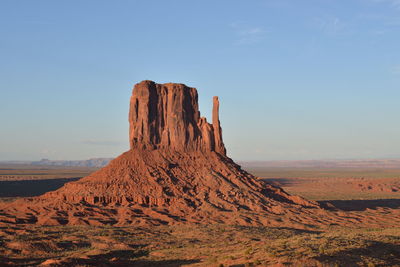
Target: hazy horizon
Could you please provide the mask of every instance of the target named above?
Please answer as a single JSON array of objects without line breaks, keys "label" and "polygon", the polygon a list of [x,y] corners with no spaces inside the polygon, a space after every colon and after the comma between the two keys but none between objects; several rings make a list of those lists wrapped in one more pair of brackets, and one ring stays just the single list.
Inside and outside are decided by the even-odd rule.
[{"label": "hazy horizon", "polygon": [[181,0],[173,1],[65,1],[17,1],[5,0],[0,3],[1,46],[0,81],[0,161],[15,160],[74,160],[94,158],[115,157],[128,149],[128,112],[131,90],[135,83],[148,79],[161,83],[168,82],[184,83],[198,89],[201,114],[211,120],[212,96],[217,95],[220,100],[220,116],[224,140],[229,157],[239,161],[274,160],[379,159],[400,158],[400,128],[396,114],[400,114],[400,52],[400,6],[397,0],[353,0],[344,2],[330,1],[258,0],[250,2],[232,1],[212,1],[190,2]]}]

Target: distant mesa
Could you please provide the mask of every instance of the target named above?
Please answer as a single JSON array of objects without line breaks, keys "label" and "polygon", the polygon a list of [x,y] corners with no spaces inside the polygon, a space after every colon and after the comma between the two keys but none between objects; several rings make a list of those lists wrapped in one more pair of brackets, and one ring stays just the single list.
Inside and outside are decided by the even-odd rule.
[{"label": "distant mesa", "polygon": [[92,159],[84,160],[58,160],[42,159],[38,161],[0,161],[0,164],[5,165],[9,164],[14,165],[23,165],[44,166],[48,166],[71,167],[84,167],[97,168],[106,166],[113,158],[90,158]]},{"label": "distant mesa", "polygon": [[207,122],[206,117],[201,117],[198,107],[198,97],[197,90],[182,84],[173,83],[159,84],[152,81],[142,81],[134,86],[130,101],[129,122],[129,136],[130,150],[110,162],[107,166],[80,180],[68,183],[59,189],[29,200],[21,200],[0,206],[0,221],[11,223],[33,223],[45,225],[59,224],[122,225],[152,225],[186,223],[224,223],[246,225],[271,225],[282,226],[285,219],[292,224],[305,226],[311,219],[316,222],[325,211],[314,202],[288,194],[280,188],[260,180],[243,170],[227,156],[219,118],[219,100],[215,96],[213,101],[212,123]]},{"label": "distant mesa", "polygon": [[43,159],[39,161],[34,161],[30,162],[31,165],[48,166],[55,166],[76,167],[103,167],[107,165],[112,159],[113,158],[91,158],[93,159],[83,160],[55,160]]}]

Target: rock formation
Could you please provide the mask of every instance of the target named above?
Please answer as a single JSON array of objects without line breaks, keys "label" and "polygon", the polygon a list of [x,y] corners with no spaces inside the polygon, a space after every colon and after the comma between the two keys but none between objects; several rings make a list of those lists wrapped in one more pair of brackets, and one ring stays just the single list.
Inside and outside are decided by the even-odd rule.
[{"label": "rock formation", "polygon": [[200,117],[200,113],[198,109],[198,97],[196,89],[188,87],[182,84],[157,84],[151,81],[144,81],[135,85],[130,102],[129,122],[130,126],[130,145],[131,149],[166,149],[189,152],[194,151],[213,151],[224,155],[226,154],[224,145],[222,141],[222,135],[219,120],[219,105],[218,98],[214,96],[213,119],[213,124],[208,124],[205,117]]},{"label": "rock formation", "polygon": [[226,155],[219,118],[219,102],[216,96],[213,100],[212,124],[199,114],[197,90],[181,84],[158,84],[151,81],[144,81],[135,85],[130,102],[129,122],[130,126],[129,134],[130,150],[111,161],[109,165],[78,181],[68,183],[58,190],[29,200],[22,200],[0,207],[0,221],[45,224],[114,224],[118,225],[141,224],[165,224],[190,222],[199,223],[223,223],[269,225],[281,225],[282,214],[297,214],[300,208],[303,214],[316,215],[320,209],[316,203],[288,194],[281,189],[260,180],[243,170]]},{"label": "rock formation", "polygon": [[213,101],[213,107],[212,120],[214,132],[215,147],[215,151],[221,154],[226,155],[226,151],[222,138],[222,130],[220,125],[219,116],[219,101],[217,96],[214,96]]}]

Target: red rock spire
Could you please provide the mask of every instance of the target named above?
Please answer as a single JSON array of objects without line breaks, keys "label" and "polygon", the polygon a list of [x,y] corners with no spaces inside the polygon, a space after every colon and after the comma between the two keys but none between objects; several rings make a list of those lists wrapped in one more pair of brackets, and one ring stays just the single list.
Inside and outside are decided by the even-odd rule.
[{"label": "red rock spire", "polygon": [[213,104],[212,123],[214,131],[215,145],[215,151],[221,154],[226,155],[226,151],[222,138],[222,130],[220,126],[219,115],[219,101],[218,96],[214,96],[213,99]]}]

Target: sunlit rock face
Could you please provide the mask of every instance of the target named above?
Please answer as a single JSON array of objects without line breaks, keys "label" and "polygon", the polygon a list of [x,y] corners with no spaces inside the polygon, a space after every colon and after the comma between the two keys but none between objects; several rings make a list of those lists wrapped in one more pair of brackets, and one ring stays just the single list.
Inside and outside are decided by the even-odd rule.
[{"label": "sunlit rock face", "polygon": [[144,81],[135,85],[130,102],[129,122],[130,126],[130,149],[139,148],[154,149],[167,148],[180,151],[193,151],[197,150],[208,151],[213,151],[225,155],[226,151],[222,139],[222,134],[219,119],[219,104],[218,97],[214,97],[213,116],[213,124],[208,124],[205,117],[200,117],[200,113],[198,109],[198,97],[197,90],[182,84],[169,83],[165,84],[157,84],[151,81]]}]

